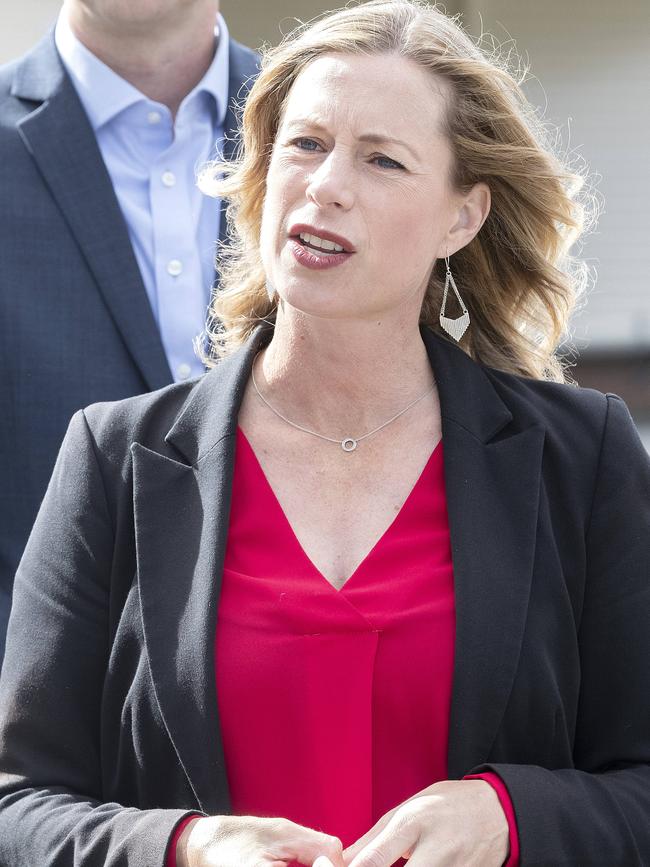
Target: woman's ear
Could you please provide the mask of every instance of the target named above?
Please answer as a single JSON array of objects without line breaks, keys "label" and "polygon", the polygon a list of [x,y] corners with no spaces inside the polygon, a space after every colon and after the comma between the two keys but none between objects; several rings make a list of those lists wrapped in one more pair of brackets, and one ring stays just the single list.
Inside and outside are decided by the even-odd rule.
[{"label": "woman's ear", "polygon": [[489,213],[491,204],[491,195],[489,186],[484,182],[477,182],[469,191],[460,197],[456,221],[447,234],[443,242],[447,255],[451,255],[467,245],[478,233]]}]

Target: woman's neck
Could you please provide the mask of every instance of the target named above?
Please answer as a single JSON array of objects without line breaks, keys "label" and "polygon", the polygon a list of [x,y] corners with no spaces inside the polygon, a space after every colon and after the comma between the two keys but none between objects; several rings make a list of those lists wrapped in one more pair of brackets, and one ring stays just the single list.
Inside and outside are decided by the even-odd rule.
[{"label": "woman's neck", "polygon": [[417,324],[400,328],[388,324],[327,320],[301,316],[290,320],[278,315],[272,340],[255,365],[255,375],[258,387],[276,410],[296,422],[333,436],[348,436],[351,430],[362,432],[381,424],[433,387],[434,381],[433,371]]}]

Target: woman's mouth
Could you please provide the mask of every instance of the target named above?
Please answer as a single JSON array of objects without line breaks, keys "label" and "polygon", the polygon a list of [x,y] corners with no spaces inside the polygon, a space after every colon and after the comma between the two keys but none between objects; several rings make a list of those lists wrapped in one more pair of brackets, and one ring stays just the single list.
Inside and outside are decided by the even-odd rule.
[{"label": "woman's mouth", "polygon": [[293,236],[304,245],[315,251],[320,252],[329,253],[333,252],[340,253],[347,252],[343,246],[331,240],[319,237],[313,234],[303,232]]},{"label": "woman's mouth", "polygon": [[290,247],[294,257],[301,265],[314,270],[325,269],[339,265],[348,260],[353,254],[344,250],[341,246],[334,243],[305,233],[290,238]]}]

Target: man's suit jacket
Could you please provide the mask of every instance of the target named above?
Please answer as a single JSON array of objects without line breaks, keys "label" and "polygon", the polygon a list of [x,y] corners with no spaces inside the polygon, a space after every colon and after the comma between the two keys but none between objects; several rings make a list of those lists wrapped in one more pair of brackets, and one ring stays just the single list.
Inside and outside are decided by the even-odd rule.
[{"label": "man's suit jacket", "polygon": [[[173,380],[128,235],[128,231],[92,129],[49,34],[27,57],[0,70],[0,404],[3,413],[0,431],[0,657],[1,661],[13,576],[47,484],[65,430],[73,412],[93,402],[120,399],[164,386]],[[225,156],[231,157],[237,128],[235,111],[257,71],[257,55],[231,39],[230,50],[229,104],[225,122]],[[225,238],[225,219],[221,215],[221,239]]]},{"label": "man's suit jacket", "polygon": [[[200,379],[113,404],[96,405],[74,416],[18,573],[0,689],[0,863],[17,867],[150,867],[161,864],[173,826],[187,810],[226,815],[231,809],[220,734],[213,653],[229,514],[238,410],[254,356],[270,331],[261,325],[245,346]],[[448,757],[449,778],[491,768],[505,780],[517,813],[523,867],[647,867],[650,861],[650,462],[623,401],[616,395],[524,378],[481,366],[444,338],[421,329],[440,392],[445,479],[455,585],[456,645]]]}]

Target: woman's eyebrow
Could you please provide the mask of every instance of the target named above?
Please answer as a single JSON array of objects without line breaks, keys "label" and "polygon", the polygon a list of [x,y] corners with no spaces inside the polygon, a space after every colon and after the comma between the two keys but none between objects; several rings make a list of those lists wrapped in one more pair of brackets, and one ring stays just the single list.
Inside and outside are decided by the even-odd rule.
[{"label": "woman's eyebrow", "polygon": [[389,136],[377,133],[368,133],[359,137],[360,141],[377,144],[394,144],[405,148],[415,159],[419,159],[417,152],[407,143],[399,139]]},{"label": "woman's eyebrow", "polygon": [[[376,144],[392,144],[400,146],[406,149],[416,160],[420,159],[418,153],[408,144],[402,140],[382,133],[366,133],[357,137],[359,141]],[[327,132],[327,128],[315,120],[306,117],[304,118],[295,118],[286,125],[287,130],[294,128],[303,128],[308,127],[317,131],[323,132]]]}]

